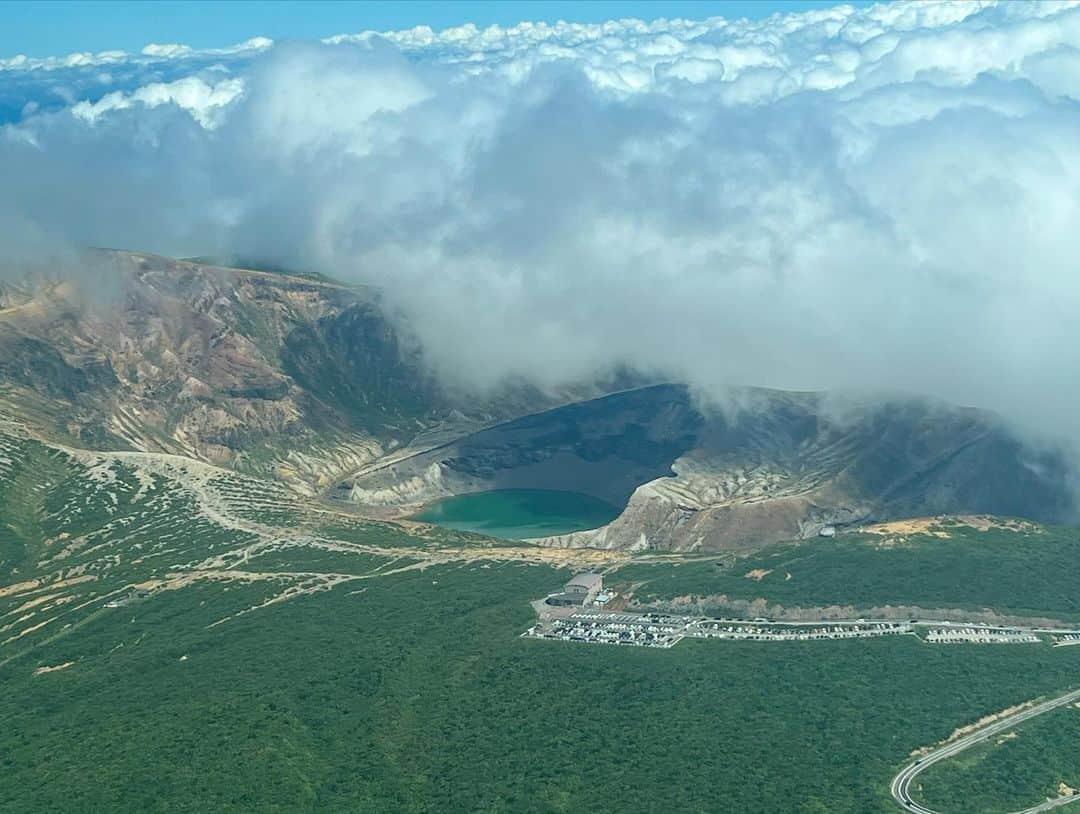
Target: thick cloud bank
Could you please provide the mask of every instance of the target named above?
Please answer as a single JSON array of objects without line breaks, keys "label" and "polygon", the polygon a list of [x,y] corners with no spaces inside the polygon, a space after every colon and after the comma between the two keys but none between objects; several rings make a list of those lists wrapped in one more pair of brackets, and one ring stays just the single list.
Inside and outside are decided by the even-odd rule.
[{"label": "thick cloud bank", "polygon": [[263,258],[379,285],[416,331],[433,366],[451,381],[477,387],[514,374],[551,384],[627,365],[684,379],[714,393],[730,382],[807,389],[919,392],[994,409],[1046,435],[1080,440],[1080,275],[1080,6],[1058,3],[949,2],[832,9],[759,21],[633,21],[345,35],[320,43],[251,43],[214,53],[157,45],[141,53],[0,63],[0,178],[0,240],[76,243]]}]

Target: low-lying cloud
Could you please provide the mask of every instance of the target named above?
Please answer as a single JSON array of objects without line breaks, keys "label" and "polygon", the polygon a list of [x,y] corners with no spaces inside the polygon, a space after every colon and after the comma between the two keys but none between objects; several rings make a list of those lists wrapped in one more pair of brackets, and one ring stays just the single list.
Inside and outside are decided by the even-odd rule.
[{"label": "low-lying cloud", "polygon": [[[96,64],[0,65],[0,81],[25,89],[26,105],[2,90],[10,121],[0,129],[0,223],[20,222],[73,243],[262,258],[378,285],[419,338],[433,367],[450,382],[476,388],[521,375],[548,386],[628,365],[687,381],[710,393],[734,383],[788,388],[922,393],[997,410],[1042,436],[1079,440],[1080,284],[1074,261],[1080,247],[1080,6],[1062,3],[923,2],[818,11],[757,22],[669,21],[401,32],[336,37],[321,43],[264,43],[211,55],[172,47]],[[122,86],[101,80],[91,93],[87,70],[124,75]]]}]

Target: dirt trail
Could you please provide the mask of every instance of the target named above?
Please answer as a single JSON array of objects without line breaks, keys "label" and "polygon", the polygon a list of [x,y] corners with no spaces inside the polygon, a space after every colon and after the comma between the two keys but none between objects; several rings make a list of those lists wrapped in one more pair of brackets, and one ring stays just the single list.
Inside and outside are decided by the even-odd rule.
[{"label": "dirt trail", "polygon": [[[355,515],[306,500],[287,489],[191,458],[165,453],[130,451],[97,452],[65,446],[35,435],[22,424],[13,424],[11,428],[62,452],[86,468],[86,475],[106,488],[117,479],[114,464],[132,469],[138,480],[138,500],[152,491],[155,478],[163,479],[190,495],[200,515],[215,526],[246,535],[233,546],[201,559],[171,564],[168,572],[75,603],[77,596],[61,590],[99,577],[59,571],[0,588],[0,597],[29,600],[19,604],[23,615],[7,627],[16,629],[0,645],[12,643],[64,617],[70,619],[83,609],[104,610],[109,602],[134,592],[145,592],[150,600],[156,593],[183,589],[200,582],[266,583],[275,585],[268,599],[211,623],[216,626],[236,617],[349,582],[368,580],[432,566],[483,561],[547,565],[560,568],[603,569],[629,562],[629,555],[616,551],[550,548],[530,545],[441,547],[437,546],[390,546],[348,542],[318,533],[318,528],[332,517],[355,519]],[[329,551],[359,555],[354,573],[293,570],[269,571],[249,566],[258,556],[289,549]],[[240,515],[251,513],[253,507],[296,509],[296,525],[275,526]],[[381,559],[374,566],[366,559],[370,555]],[[83,548],[79,552],[82,557],[95,549]]]},{"label": "dirt trail", "polygon": [[35,669],[33,674],[36,676],[66,669],[72,666],[75,662],[69,661],[64,663],[52,666],[42,666]]}]

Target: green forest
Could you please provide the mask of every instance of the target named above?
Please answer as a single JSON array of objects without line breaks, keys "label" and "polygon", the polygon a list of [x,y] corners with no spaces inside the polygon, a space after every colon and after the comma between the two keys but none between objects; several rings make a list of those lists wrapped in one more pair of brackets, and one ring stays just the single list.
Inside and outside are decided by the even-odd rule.
[{"label": "green forest", "polygon": [[640,584],[634,596],[645,603],[683,597],[724,597],[737,600],[764,599],[773,604],[810,607],[840,605],[868,608],[886,605],[911,605],[928,609],[951,608],[1080,621],[1080,601],[1071,564],[1080,561],[1080,529],[1044,526],[1024,533],[997,528],[984,531],[960,525],[949,527],[947,538],[926,534],[912,535],[895,542],[874,534],[850,534],[770,547],[745,558],[697,558],[681,563],[633,564],[619,570],[612,578]]},{"label": "green forest", "polygon": [[[224,611],[258,599],[249,588],[199,585],[109,613],[3,667],[0,809],[7,811],[265,811],[548,812],[599,811],[888,812],[890,778],[912,750],[947,736],[953,728],[1041,693],[1055,692],[1076,681],[1080,648],[933,648],[912,639],[794,643],[685,642],[671,650],[579,646],[518,638],[533,616],[527,600],[557,587],[568,574],[537,566],[471,565],[414,571],[370,581],[360,592],[344,587],[300,598],[208,628]],[[34,675],[36,667],[68,663],[68,669]]]}]

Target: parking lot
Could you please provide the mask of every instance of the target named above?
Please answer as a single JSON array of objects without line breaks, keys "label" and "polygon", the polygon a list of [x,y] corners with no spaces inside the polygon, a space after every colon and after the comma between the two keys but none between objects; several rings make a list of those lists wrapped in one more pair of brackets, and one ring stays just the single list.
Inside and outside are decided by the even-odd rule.
[{"label": "parking lot", "polygon": [[1040,634],[1055,634],[1054,641],[1059,644],[1080,643],[1080,632],[1074,631],[968,624],[937,621],[861,619],[846,621],[782,622],[765,619],[742,620],[653,613],[611,613],[584,610],[567,614],[546,616],[524,633],[522,637],[586,643],[669,648],[686,638],[761,641],[819,641],[905,635],[915,636],[927,644],[1035,644],[1044,640]]},{"label": "parking lot", "polygon": [[602,644],[671,648],[684,638],[772,641],[808,641],[812,640],[860,638],[913,633],[912,628],[908,623],[888,622],[871,622],[792,624],[766,621],[722,620],[699,617],[658,614],[604,613],[583,611],[561,618],[552,618],[536,624],[523,635],[527,637]]}]

